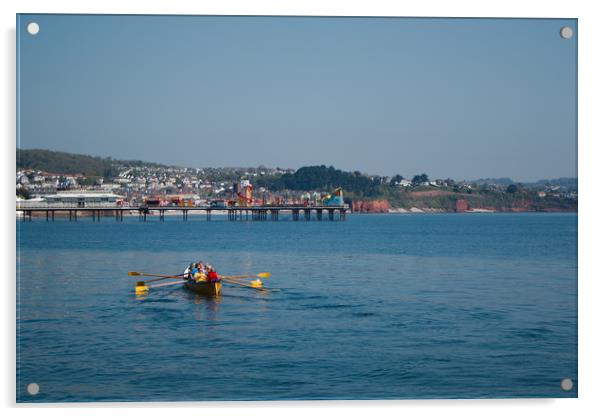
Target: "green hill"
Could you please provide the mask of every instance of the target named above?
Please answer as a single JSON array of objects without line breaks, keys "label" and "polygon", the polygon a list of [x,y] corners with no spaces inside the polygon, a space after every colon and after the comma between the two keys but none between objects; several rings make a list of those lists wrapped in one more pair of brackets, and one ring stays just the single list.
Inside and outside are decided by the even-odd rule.
[{"label": "green hill", "polygon": [[349,196],[354,195],[354,196],[371,198],[381,197],[387,193],[387,186],[384,186],[380,177],[371,178],[358,172],[347,172],[331,167],[322,166],[311,166],[299,168],[297,171],[291,174],[287,173],[282,175],[268,178],[260,178],[253,180],[257,185],[266,187],[272,190],[282,190],[287,189],[301,191],[317,190],[329,192],[338,187],[342,187]]},{"label": "green hill", "polygon": [[114,161],[110,158],[103,158],[69,153],[38,149],[17,149],[16,154],[16,169],[34,169],[52,173],[71,174],[81,174],[85,176],[92,176],[110,178],[118,174]]}]

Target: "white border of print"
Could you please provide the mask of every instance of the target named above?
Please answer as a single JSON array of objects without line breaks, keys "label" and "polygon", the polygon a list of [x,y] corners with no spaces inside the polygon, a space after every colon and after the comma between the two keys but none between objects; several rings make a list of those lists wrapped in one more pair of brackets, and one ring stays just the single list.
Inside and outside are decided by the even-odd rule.
[{"label": "white border of print", "polygon": [[[254,0],[199,0],[195,1],[173,0],[55,0],[51,2],[40,0],[6,0],[0,3],[3,40],[2,44],[1,77],[3,96],[0,102],[3,137],[2,216],[3,246],[1,251],[4,269],[2,284],[2,302],[3,324],[1,348],[4,372],[0,378],[1,405],[10,408],[7,413],[58,415],[105,414],[121,408],[120,413],[150,416],[164,414],[167,407],[172,414],[192,413],[194,407],[215,415],[228,414],[243,410],[249,415],[304,414],[311,412],[321,416],[341,411],[351,415],[362,415],[369,411],[392,415],[400,412],[455,415],[505,415],[514,412],[551,415],[586,414],[602,408],[600,352],[602,348],[600,331],[596,321],[602,316],[600,296],[602,285],[596,266],[596,256],[600,254],[596,244],[601,229],[600,219],[595,210],[602,205],[600,187],[597,179],[602,178],[599,160],[602,134],[599,113],[602,94],[600,86],[601,60],[595,44],[602,38],[601,16],[593,1],[549,1],[507,0],[503,1],[437,0],[410,1],[372,0]],[[15,117],[15,13],[189,14],[286,15],[474,17],[546,17],[579,19],[579,185],[579,399],[537,400],[463,400],[296,402],[256,402],[198,403],[15,405],[15,278],[15,222],[14,217]]]}]

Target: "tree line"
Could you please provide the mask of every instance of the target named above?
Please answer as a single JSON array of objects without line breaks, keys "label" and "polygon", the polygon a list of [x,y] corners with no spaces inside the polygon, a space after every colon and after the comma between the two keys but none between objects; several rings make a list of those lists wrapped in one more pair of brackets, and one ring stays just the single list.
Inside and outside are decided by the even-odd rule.
[{"label": "tree line", "polygon": [[16,154],[16,169],[31,169],[60,174],[67,174],[111,178],[118,174],[118,170],[114,162],[111,158],[104,158],[46,150],[36,149],[17,149]]},{"label": "tree line", "polygon": [[[346,192],[359,197],[382,197],[387,195],[400,181],[404,179],[402,175],[397,175],[390,179],[382,176],[367,176],[358,171],[350,172],[343,171],[330,166],[320,165],[303,167],[292,173],[280,175],[256,177],[253,181],[255,186],[261,186],[273,191],[289,190],[306,191],[324,191],[329,192],[338,187],[342,187]],[[417,185],[428,181],[427,174],[415,175],[411,183]]]}]

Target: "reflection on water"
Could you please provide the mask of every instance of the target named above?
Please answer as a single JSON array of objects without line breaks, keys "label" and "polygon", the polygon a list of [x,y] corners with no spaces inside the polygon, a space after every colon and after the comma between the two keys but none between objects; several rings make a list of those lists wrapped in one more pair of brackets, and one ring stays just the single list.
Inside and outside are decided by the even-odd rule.
[{"label": "reflection on water", "polygon": [[196,309],[196,320],[213,321],[217,321],[219,317],[218,315],[219,307],[221,300],[221,295],[215,296],[206,296],[195,294],[194,297],[194,303],[203,307]]}]

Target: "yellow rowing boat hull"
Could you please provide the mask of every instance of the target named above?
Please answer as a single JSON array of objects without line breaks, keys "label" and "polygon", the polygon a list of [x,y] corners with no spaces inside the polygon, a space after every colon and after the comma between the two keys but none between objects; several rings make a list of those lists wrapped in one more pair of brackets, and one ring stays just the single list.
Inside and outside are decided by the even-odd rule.
[{"label": "yellow rowing boat hull", "polygon": [[220,295],[222,285],[221,281],[211,282],[196,282],[190,281],[185,283],[186,288],[196,293],[209,296],[216,296]]}]

